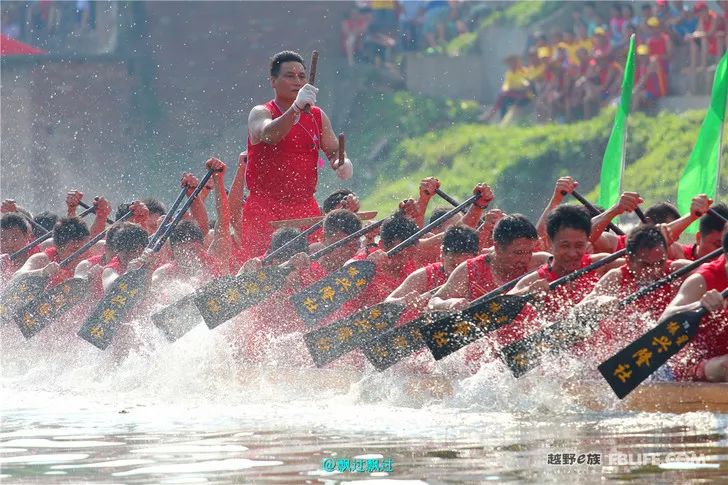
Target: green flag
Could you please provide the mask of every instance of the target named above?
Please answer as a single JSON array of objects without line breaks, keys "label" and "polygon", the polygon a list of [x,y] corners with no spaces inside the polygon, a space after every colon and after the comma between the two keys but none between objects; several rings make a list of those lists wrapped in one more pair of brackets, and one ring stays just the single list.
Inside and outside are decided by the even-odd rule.
[{"label": "green flag", "polygon": [[[715,72],[710,105],[707,111],[692,152],[678,184],[677,201],[680,213],[684,214],[689,211],[692,197],[698,194],[705,193],[711,198],[715,198],[718,179],[723,126],[726,108],[726,96],[728,84],[728,54],[724,54]],[[686,232],[693,233],[697,232],[697,222],[689,227]]]},{"label": "green flag", "polygon": [[624,163],[626,127],[630,109],[633,86],[634,70],[634,33],[630,40],[621,89],[621,99],[615,115],[613,127],[603,158],[600,178],[599,205],[607,209],[618,201],[620,193],[622,172]]}]

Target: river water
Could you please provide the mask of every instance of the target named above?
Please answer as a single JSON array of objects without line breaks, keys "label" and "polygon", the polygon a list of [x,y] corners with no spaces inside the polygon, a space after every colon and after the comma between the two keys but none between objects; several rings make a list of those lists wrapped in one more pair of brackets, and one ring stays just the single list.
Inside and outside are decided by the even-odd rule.
[{"label": "river water", "polygon": [[[403,365],[380,374],[368,369],[362,374],[339,370],[288,371],[273,367],[274,357],[266,368],[240,366],[231,347],[233,327],[214,332],[201,325],[173,344],[167,343],[147,322],[134,322],[139,342],[125,356],[111,349],[103,353],[72,335],[75,324],[52,326],[27,342],[12,324],[0,329],[2,345],[0,476],[2,483],[365,483],[593,483],[606,479],[633,483],[702,482],[728,478],[728,416],[703,412],[684,415],[624,412],[605,384],[595,384],[594,391],[607,407],[599,413],[580,406],[562,386],[584,377],[578,363],[561,364],[558,374],[550,365],[515,381],[498,361],[487,365],[474,375],[462,372],[457,354],[435,365],[436,380],[412,376]],[[288,348],[295,349],[294,341],[283,341],[271,355],[283,362]]]}]

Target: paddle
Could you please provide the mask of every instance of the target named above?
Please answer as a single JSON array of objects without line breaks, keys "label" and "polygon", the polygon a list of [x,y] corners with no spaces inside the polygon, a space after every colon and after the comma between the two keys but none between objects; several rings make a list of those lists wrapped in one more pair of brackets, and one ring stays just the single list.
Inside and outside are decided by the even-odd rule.
[{"label": "paddle", "polygon": [[[29,339],[82,300],[89,288],[90,282],[89,278],[76,277],[68,279],[48,290],[15,313],[14,319],[24,337]],[[99,241],[104,238],[109,229],[106,229],[90,240],[70,256],[61,262],[59,266],[64,267],[94,246]],[[126,221],[134,214],[128,212],[121,217],[114,224]]]},{"label": "paddle", "polygon": [[437,332],[444,332],[456,335],[464,335],[459,330],[460,325],[477,327],[484,335],[501,325],[494,322],[492,327],[480,329],[483,305],[499,295],[512,289],[525,274],[499,287],[471,302],[470,306],[461,312],[453,313],[433,312],[424,314],[401,326],[391,329],[384,334],[366,343],[364,347],[364,354],[378,371],[383,371],[396,363],[428,345],[425,339],[425,331],[429,339],[438,338],[438,343],[443,336]]},{"label": "paddle", "polygon": [[[436,360],[440,360],[467,345],[481,338],[486,334],[510,323],[519,315],[525,305],[534,299],[536,295],[528,294],[523,296],[513,295],[503,295],[488,299],[481,297],[481,301],[477,305],[473,305],[463,312],[463,318],[457,313],[422,329],[423,338]],[[623,256],[627,250],[621,250],[585,267],[579,269],[553,281],[549,285],[549,290],[553,290],[571,282],[588,273],[606,265]],[[518,282],[511,282],[514,286]]]},{"label": "paddle", "polygon": [[165,215],[157,230],[153,236],[161,235],[164,230],[169,223],[175,212],[184,199],[186,195],[188,187],[185,184],[181,189],[177,197]]},{"label": "paddle", "polygon": [[[587,208],[593,217],[602,213],[603,212],[598,209],[579,193],[575,191],[571,191],[571,195]],[[621,236],[625,234],[621,229],[614,224],[610,222],[607,227],[609,229],[614,233]],[[566,195],[566,192],[562,192],[562,194]]]},{"label": "paddle", "polygon": [[[196,307],[210,329],[214,328],[237,315],[245,309],[258,303],[280,289],[286,276],[293,270],[292,266],[285,264],[264,268],[256,271],[236,276],[231,275],[216,279],[178,301],[153,314],[151,319],[170,341],[175,341],[197,324],[197,318],[190,319],[189,313]],[[381,220],[367,226],[312,254],[309,259],[315,260],[333,251],[359,237],[378,228],[385,220]],[[181,321],[185,322],[183,326],[177,324]]]},{"label": "paddle", "polygon": [[[304,341],[314,362],[318,367],[322,367],[368,342],[380,336],[383,332],[387,333],[398,330],[393,328],[398,322],[406,306],[399,303],[383,302],[372,306],[364,308],[345,318],[324,327],[310,331],[304,335]],[[425,295],[430,294],[439,289],[439,286],[425,293]],[[458,206],[457,201],[448,197],[453,205]]]},{"label": "paddle", "polygon": [[35,228],[42,234],[44,235],[50,232],[43,226],[30,217],[27,217],[26,220]]},{"label": "paddle", "polygon": [[[128,271],[117,279],[106,292],[104,297],[84,323],[78,333],[80,337],[102,350],[106,349],[111,342],[119,324],[133,307],[140,301],[145,292],[152,270],[149,263],[145,263],[140,269]],[[209,170],[189,197],[167,225],[160,224],[160,226],[151,238],[146,251],[158,252],[164,244],[172,231],[181,220],[195,199],[203,189],[213,174],[213,170]]]},{"label": "paddle", "polygon": [[[697,334],[702,318],[708,313],[708,309],[701,305],[698,309],[681,312],[664,319],[653,328],[597,367],[599,371],[618,397],[622,399],[669,360],[674,355],[678,353]],[[728,295],[728,287],[721,292],[721,296],[725,299]]]},{"label": "paddle", "polygon": [[[310,71],[308,84],[315,85],[315,81],[317,70],[317,63],[319,55],[318,50],[313,50],[311,57],[310,66]],[[308,103],[304,108],[304,112],[309,115],[311,111],[311,107]]]},{"label": "paddle", "polygon": [[[197,318],[190,318],[193,302],[210,330],[234,317],[247,308],[258,303],[279,289],[288,275],[294,269],[285,263],[279,266],[264,268],[257,271],[236,276],[225,276],[212,281],[198,290],[152,315],[152,321],[172,343],[197,325]],[[385,220],[380,220],[318,251],[310,256],[310,260],[315,260],[364,235],[378,228]],[[340,284],[345,285],[351,282],[341,280]]]},{"label": "paddle", "polygon": [[[346,302],[359,295],[364,288],[369,284],[375,272],[375,264],[369,260],[359,260],[348,263],[342,268],[294,295],[289,298],[296,311],[307,324],[311,325],[330,314]],[[422,235],[445,222],[466,206],[476,200],[480,196],[474,195],[436,220],[426,225],[421,229],[386,253],[388,257],[393,256],[417,242]]]},{"label": "paddle", "polygon": [[[542,355],[548,352],[555,354],[588,337],[591,333],[588,326],[581,323],[578,318],[567,317],[524,338],[508,345],[501,350],[501,357],[513,374],[517,378],[540,365]],[[718,257],[722,252],[722,247],[671,273],[621,300],[618,305],[617,311],[621,310],[638,299],[684,276],[706,262]]]},{"label": "paddle", "polygon": [[[0,300],[0,320],[4,320],[23,306],[35,300],[40,293],[43,292],[48,281],[48,277],[36,274],[18,274],[10,280],[8,287],[5,289]],[[51,231],[36,239],[19,250],[9,256],[12,259],[16,259],[34,247],[53,236],[53,232]],[[84,217],[94,211],[95,209],[91,207],[78,216]]]}]

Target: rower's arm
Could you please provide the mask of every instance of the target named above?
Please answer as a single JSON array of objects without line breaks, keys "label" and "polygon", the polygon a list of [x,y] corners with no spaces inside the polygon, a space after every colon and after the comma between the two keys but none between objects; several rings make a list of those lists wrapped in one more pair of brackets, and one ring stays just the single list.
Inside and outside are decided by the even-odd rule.
[{"label": "rower's arm", "polygon": [[50,262],[50,260],[47,255],[43,252],[32,255],[29,257],[20,269],[16,271],[15,276],[22,274],[29,275],[40,275],[42,271]]},{"label": "rower's arm", "polygon": [[292,106],[273,121],[272,114],[263,106],[257,106],[252,109],[249,115],[248,126],[252,145],[262,142],[269,144],[276,144],[282,140],[289,132],[295,123],[296,119],[296,113]]},{"label": "rower's arm", "polygon": [[427,279],[425,268],[421,268],[408,275],[407,277],[385,300],[386,303],[405,303],[406,296],[412,292],[416,292],[420,294],[425,292]]},{"label": "rower's arm", "polygon": [[423,238],[419,240],[416,250],[417,250],[416,259],[420,265],[426,265],[437,261],[440,256],[442,243],[444,236],[444,231],[427,238]]},{"label": "rower's arm", "polygon": [[245,183],[245,173],[247,165],[247,152],[242,152],[239,157],[238,164],[230,190],[229,197],[229,202],[230,220],[235,238],[239,244],[242,239],[242,219],[244,199]]},{"label": "rower's arm", "polygon": [[230,209],[227,194],[225,190],[224,179],[224,172],[215,172],[213,176],[215,189],[217,219],[212,242],[208,250],[208,255],[213,258],[220,270],[221,274],[225,274],[229,273],[229,263],[231,256],[230,218]]},{"label": "rower's arm", "polygon": [[619,288],[619,284],[621,277],[621,270],[618,268],[613,268],[600,278],[593,288],[591,292],[580,302],[575,306],[581,307],[595,304],[602,297],[615,297]]},{"label": "rower's arm", "polygon": [[699,274],[693,274],[687,278],[681,286],[677,294],[665,310],[660,318],[662,320],[677,313],[689,310],[700,308],[700,300],[707,288],[704,278]]},{"label": "rower's arm", "polygon": [[531,291],[531,285],[535,282],[541,279],[538,274],[538,272],[534,271],[521,278],[514,288],[513,288],[506,294],[522,296],[526,294]]},{"label": "rower's arm", "polygon": [[[331,162],[339,158],[339,145],[338,138],[334,132],[330,120],[324,111],[320,109],[322,120],[321,148],[329,161]],[[346,153],[344,153],[345,157]]]},{"label": "rower's arm", "polygon": [[[610,270],[623,266],[626,262],[624,258],[619,258],[593,271],[599,274],[604,274]],[[596,254],[592,254],[591,259],[592,263],[595,263],[611,255],[610,253],[598,253]]]},{"label": "rower's arm", "polygon": [[667,243],[672,243],[678,240],[681,234],[694,222],[699,219],[701,215],[707,212],[713,201],[708,198],[706,194],[699,194],[692,199],[689,213],[665,225],[666,232],[670,239]]},{"label": "rower's arm", "polygon": [[429,308],[435,310],[451,310],[453,301],[460,301],[466,304],[469,300],[468,275],[467,262],[463,262],[451,273],[446,282],[432,297],[429,302]]}]

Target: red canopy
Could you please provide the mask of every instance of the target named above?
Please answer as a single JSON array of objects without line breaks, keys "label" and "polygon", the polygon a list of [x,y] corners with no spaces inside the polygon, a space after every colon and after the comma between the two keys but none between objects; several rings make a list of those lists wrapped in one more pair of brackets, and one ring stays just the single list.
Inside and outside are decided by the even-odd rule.
[{"label": "red canopy", "polygon": [[32,55],[47,54],[47,52],[43,50],[14,39],[3,34],[0,34],[0,56],[25,55]]}]

